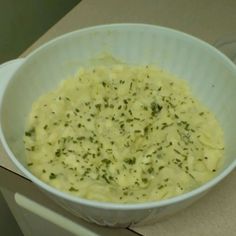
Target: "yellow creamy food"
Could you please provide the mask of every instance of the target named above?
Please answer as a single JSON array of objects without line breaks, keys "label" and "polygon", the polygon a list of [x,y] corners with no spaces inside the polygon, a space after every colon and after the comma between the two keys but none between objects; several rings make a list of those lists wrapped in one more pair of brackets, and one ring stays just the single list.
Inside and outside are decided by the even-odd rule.
[{"label": "yellow creamy food", "polygon": [[135,66],[115,65],[108,67],[98,67],[81,69],[77,75],[62,82],[55,90],[40,97],[33,105],[29,118],[24,138],[28,165],[30,169],[38,178],[60,190],[88,199],[112,202],[140,202],[157,200],[169,198],[191,190],[211,179],[219,168],[223,158],[224,147],[222,130],[213,115],[195,99],[186,83],[161,70],[151,66]]}]

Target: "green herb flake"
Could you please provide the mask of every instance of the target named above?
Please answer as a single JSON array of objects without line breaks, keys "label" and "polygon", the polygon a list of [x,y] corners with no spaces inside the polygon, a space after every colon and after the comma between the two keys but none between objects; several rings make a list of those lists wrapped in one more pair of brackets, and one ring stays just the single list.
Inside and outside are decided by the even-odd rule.
[{"label": "green herb flake", "polygon": [[25,132],[25,136],[31,137],[35,132],[35,128],[31,128],[31,129]]},{"label": "green herb flake", "polygon": [[96,104],[95,106],[100,112],[101,108],[101,104]]},{"label": "green herb flake", "polygon": [[141,130],[134,130],[135,133],[141,133]]},{"label": "green herb flake", "polygon": [[105,159],[102,160],[102,163],[106,163],[104,164],[109,165],[111,162],[111,160],[105,158]]},{"label": "green herb flake", "polygon": [[179,119],[179,116],[176,114],[174,115],[176,119]]},{"label": "green herb flake", "polygon": [[50,173],[49,178],[49,179],[53,180],[51,179],[56,179],[57,177],[57,175],[53,173]]},{"label": "green herb flake", "polygon": [[124,124],[122,124],[124,123],[120,124],[120,128],[123,129],[124,128]]},{"label": "green herb flake", "polygon": [[133,83],[131,81],[129,88],[129,90],[131,90],[133,85]]},{"label": "green herb flake", "polygon": [[147,170],[149,174],[153,173],[154,169],[153,167],[149,167],[151,168],[147,168],[149,169]]},{"label": "green herb flake", "polygon": [[136,158],[134,157],[133,158],[129,158],[123,159],[125,160],[123,161],[129,165],[134,165],[136,162]]},{"label": "green herb flake", "polygon": [[56,158],[57,157],[60,157],[61,155],[61,149],[57,149],[55,153]]},{"label": "green herb flake", "polygon": [[148,181],[148,179],[146,178],[142,178],[142,182],[145,183],[149,182]]},{"label": "green herb flake", "polygon": [[123,100],[124,104],[128,105],[126,104],[128,104],[128,100],[126,99]]},{"label": "green herb flake", "polygon": [[79,190],[73,187],[71,187],[70,186],[69,191],[73,192],[77,192]]},{"label": "green herb flake", "polygon": [[163,107],[157,103],[156,102],[152,102],[150,106],[152,111],[151,114],[153,116],[157,116],[161,111]]},{"label": "green herb flake", "polygon": [[110,182],[105,174],[103,174],[102,177],[109,185],[110,183]]},{"label": "green herb flake", "polygon": [[161,185],[158,187],[159,190],[163,188],[165,186]]},{"label": "green herb flake", "polygon": [[148,132],[149,126],[146,126],[144,129],[144,134],[147,134]]}]

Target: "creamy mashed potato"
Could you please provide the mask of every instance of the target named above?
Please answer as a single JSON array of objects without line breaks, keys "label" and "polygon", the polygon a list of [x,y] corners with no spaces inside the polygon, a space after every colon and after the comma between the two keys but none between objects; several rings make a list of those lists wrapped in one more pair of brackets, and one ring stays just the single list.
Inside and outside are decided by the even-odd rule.
[{"label": "creamy mashed potato", "polygon": [[193,96],[186,82],[152,66],[141,67],[120,65],[115,65],[108,67],[99,66],[92,68],[80,69],[77,75],[64,81],[53,91],[40,97],[33,105],[28,121],[24,139],[28,165],[30,169],[37,177],[60,190],[88,199],[111,202],[137,202],[154,201],[169,198],[191,190],[201,185],[213,177],[222,163],[224,150],[223,133],[214,116],[201,104]]}]

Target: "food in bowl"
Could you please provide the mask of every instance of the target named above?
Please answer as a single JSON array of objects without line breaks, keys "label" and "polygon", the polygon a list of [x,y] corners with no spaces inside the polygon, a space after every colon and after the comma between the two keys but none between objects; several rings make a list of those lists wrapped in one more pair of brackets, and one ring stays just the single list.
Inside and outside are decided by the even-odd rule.
[{"label": "food in bowl", "polygon": [[34,103],[29,117],[24,139],[28,165],[30,169],[38,178],[60,190],[88,199],[109,202],[131,203],[153,201],[170,198],[192,190],[213,178],[221,166],[224,159],[224,146],[223,131],[212,113],[193,96],[186,82],[177,78],[165,71],[153,66],[132,66],[121,64],[110,66],[99,66],[88,68],[81,68],[78,74],[64,81],[54,90],[42,96]]}]

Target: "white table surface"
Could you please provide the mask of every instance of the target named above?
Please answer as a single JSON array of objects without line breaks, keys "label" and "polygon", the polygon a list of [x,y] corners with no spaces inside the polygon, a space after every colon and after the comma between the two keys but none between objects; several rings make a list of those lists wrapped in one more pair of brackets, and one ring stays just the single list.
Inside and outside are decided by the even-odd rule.
[{"label": "white table surface", "polygon": [[[147,23],[165,26],[180,30],[198,37],[214,45],[217,42],[222,42],[226,40],[236,39],[236,0],[169,0],[83,0],[64,17],[22,54],[23,57],[42,44],[59,35],[81,28],[94,25],[110,23],[129,22],[136,22]],[[231,236],[236,235],[236,190],[235,186],[236,174],[234,170],[229,176],[204,197],[192,206],[164,221],[152,225],[140,227],[134,227],[133,230],[143,235],[148,236],[160,235],[161,236],[187,236],[191,235],[208,236],[214,235],[215,236]],[[0,148],[0,166],[14,173],[19,173],[13,164],[9,160]]]}]

